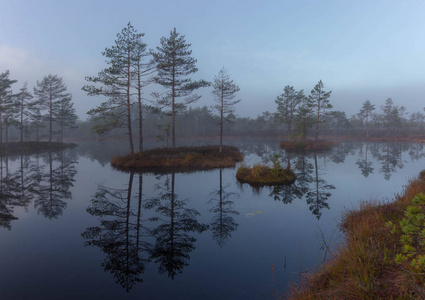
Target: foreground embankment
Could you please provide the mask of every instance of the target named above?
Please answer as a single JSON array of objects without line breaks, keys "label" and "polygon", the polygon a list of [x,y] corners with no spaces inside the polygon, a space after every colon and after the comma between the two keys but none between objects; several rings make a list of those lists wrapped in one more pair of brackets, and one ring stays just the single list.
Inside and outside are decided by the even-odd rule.
[{"label": "foreground embankment", "polygon": [[402,193],[396,196],[392,202],[382,203],[365,203],[357,210],[347,212],[341,225],[346,238],[345,243],[339,246],[331,258],[314,273],[307,276],[304,283],[301,287],[296,286],[292,287],[287,299],[425,299],[425,195],[425,170],[415,179],[411,180]]}]

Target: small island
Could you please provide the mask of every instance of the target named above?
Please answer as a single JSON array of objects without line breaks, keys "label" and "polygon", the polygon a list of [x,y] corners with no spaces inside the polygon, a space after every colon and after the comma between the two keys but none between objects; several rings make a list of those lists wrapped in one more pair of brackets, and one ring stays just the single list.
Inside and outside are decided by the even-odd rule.
[{"label": "small island", "polygon": [[76,147],[77,145],[72,143],[50,142],[42,142],[30,141],[28,142],[12,142],[0,143],[0,156],[20,154],[32,154],[44,152],[55,151],[59,151],[64,149]]},{"label": "small island", "polygon": [[112,159],[111,165],[116,169],[123,171],[139,171],[159,173],[175,171],[178,172],[188,172],[204,170],[209,170],[217,168],[234,168],[238,162],[243,160],[243,155],[238,148],[231,146],[222,146],[222,152],[218,146],[202,146],[200,147],[187,147],[165,148],[158,148],[132,154],[128,154],[123,156],[117,156]]},{"label": "small island", "polygon": [[236,175],[237,180],[242,183],[247,183],[253,186],[270,186],[275,185],[290,184],[294,182],[296,178],[295,174],[292,170],[280,168],[280,166],[276,166],[270,167],[259,164],[255,164],[252,168],[244,165],[241,165],[238,169]]}]

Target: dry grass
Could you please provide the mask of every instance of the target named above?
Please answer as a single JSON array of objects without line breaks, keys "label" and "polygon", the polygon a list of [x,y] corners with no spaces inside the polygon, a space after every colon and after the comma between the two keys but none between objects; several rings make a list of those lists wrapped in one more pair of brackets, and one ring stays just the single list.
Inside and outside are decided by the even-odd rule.
[{"label": "dry grass", "polygon": [[254,186],[274,185],[285,184],[289,184],[295,181],[296,175],[290,170],[279,168],[273,167],[269,167],[262,165],[257,164],[252,167],[253,168],[242,165],[237,169],[236,177],[239,181],[243,183],[247,183]]},{"label": "dry grass", "polygon": [[[400,233],[392,234],[390,229],[385,224],[390,221],[397,225],[403,218],[406,207],[411,203],[411,199],[419,193],[425,192],[425,173],[423,170],[418,178],[410,182],[401,195],[397,196],[393,203],[365,203],[357,210],[346,213],[342,227],[346,237],[346,243],[340,246],[334,257],[320,267],[316,273],[309,276],[302,287],[292,287],[287,299],[425,299],[425,279],[422,273],[407,263],[400,265],[395,262],[395,255],[402,252],[401,248]],[[422,248],[417,251],[424,251]]]},{"label": "dry grass", "polygon": [[[314,145],[315,147],[315,142],[311,140],[306,140],[308,141],[284,141],[280,142],[280,148],[281,148],[288,151],[307,151],[305,152],[313,151],[315,150]],[[319,140],[316,147],[316,151],[324,151],[329,150],[338,145],[337,141]]]},{"label": "dry grass", "polygon": [[188,172],[200,170],[205,170],[217,168],[224,168],[235,167],[237,161],[243,161],[243,154],[235,147],[227,146],[223,146],[222,152],[219,152],[219,146],[204,146],[202,147],[189,147],[167,148],[159,148],[133,154],[129,154],[122,156],[117,156],[112,159],[111,165],[118,170],[127,171],[146,171],[158,173],[173,171],[182,172]]}]

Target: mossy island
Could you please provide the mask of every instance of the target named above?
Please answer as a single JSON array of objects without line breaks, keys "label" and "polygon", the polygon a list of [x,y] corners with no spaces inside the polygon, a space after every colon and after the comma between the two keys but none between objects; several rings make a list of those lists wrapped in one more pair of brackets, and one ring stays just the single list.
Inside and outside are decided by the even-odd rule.
[{"label": "mossy island", "polygon": [[30,141],[28,142],[12,142],[0,143],[0,156],[12,155],[23,154],[32,154],[45,152],[60,151],[68,148],[72,148],[78,146],[73,143],[48,142],[42,142]]},{"label": "mossy island", "polygon": [[326,151],[330,150],[339,144],[335,141],[323,140],[319,140],[316,142],[313,140],[296,140],[294,141],[284,141],[280,142],[280,148],[286,150],[286,151],[297,152],[299,152]]},{"label": "mossy island", "polygon": [[238,169],[236,175],[237,180],[242,183],[247,183],[254,187],[269,186],[277,185],[290,184],[294,182],[296,178],[295,174],[292,170],[288,169],[284,169],[276,166],[270,167],[265,165],[257,164],[252,167],[249,167],[245,165],[241,165]]},{"label": "mossy island", "polygon": [[128,154],[123,156],[117,156],[112,159],[111,165],[117,170],[126,171],[152,172],[156,173],[179,172],[190,172],[195,171],[210,170],[218,168],[234,168],[237,162],[243,161],[243,155],[238,148],[231,146],[222,146],[222,150],[220,153],[220,146],[202,146],[200,147],[187,147],[165,148],[158,148],[132,154]]}]

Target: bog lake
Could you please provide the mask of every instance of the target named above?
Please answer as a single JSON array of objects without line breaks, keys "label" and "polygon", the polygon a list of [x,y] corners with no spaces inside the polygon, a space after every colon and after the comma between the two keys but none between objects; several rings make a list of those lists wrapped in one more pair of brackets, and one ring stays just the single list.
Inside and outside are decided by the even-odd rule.
[{"label": "bog lake", "polygon": [[425,168],[425,150],[423,145],[407,143],[366,143],[344,142],[331,151],[315,154],[291,154],[279,149],[277,140],[240,141],[225,142],[238,147],[245,155],[245,165],[266,162],[272,154],[281,153],[282,165],[289,163],[298,177],[293,185],[257,188],[238,183],[235,177],[236,169],[219,169],[205,172],[160,174],[144,173],[125,173],[114,170],[109,163],[114,154],[125,154],[127,148],[121,143],[81,143],[79,147],[58,152],[30,155],[17,155],[0,158],[0,170],[0,291],[1,299],[276,299],[292,285],[296,285],[305,272],[311,272],[334,251],[334,246],[344,242],[339,227],[342,216],[348,210],[358,208],[362,201],[376,200],[389,201],[413,178]]}]

